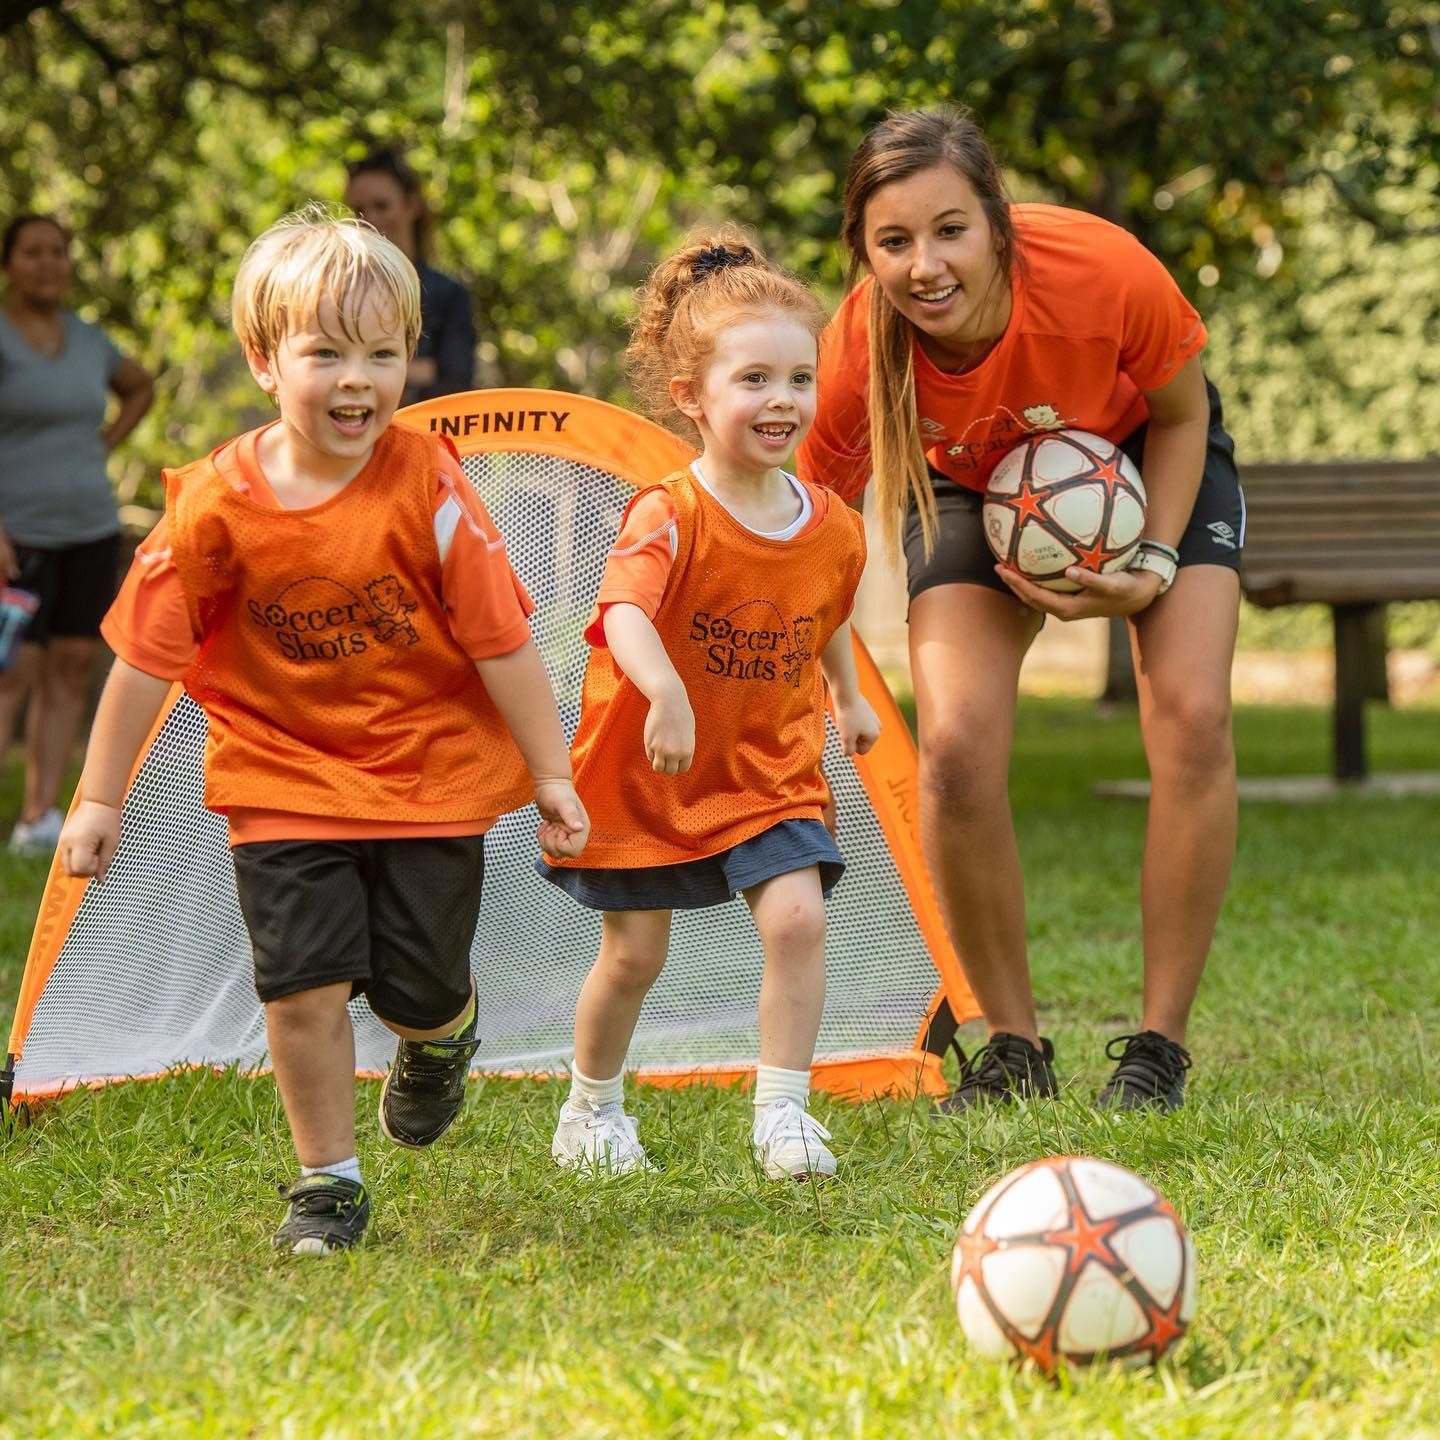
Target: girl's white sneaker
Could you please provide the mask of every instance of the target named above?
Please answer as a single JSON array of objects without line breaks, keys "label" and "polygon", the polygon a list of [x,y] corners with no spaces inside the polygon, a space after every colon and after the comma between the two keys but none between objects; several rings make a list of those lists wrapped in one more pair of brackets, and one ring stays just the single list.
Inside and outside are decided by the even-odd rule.
[{"label": "girl's white sneaker", "polygon": [[65,818],[59,809],[52,808],[30,822],[16,821],[8,843],[10,853],[21,856],[36,857],[50,857],[56,848]]},{"label": "girl's white sneaker", "polygon": [[769,1178],[778,1180],[791,1179],[826,1178],[834,1175],[837,1167],[836,1158],[823,1142],[831,1138],[829,1131],[806,1110],[790,1098],[780,1098],[757,1111],[752,1137],[756,1158]]},{"label": "girl's white sneaker", "polygon": [[622,1103],[612,1103],[593,1109],[567,1100],[562,1107],[552,1144],[552,1155],[560,1166],[595,1175],[618,1174],[654,1168],[637,1138],[635,1119],[624,1112]]}]

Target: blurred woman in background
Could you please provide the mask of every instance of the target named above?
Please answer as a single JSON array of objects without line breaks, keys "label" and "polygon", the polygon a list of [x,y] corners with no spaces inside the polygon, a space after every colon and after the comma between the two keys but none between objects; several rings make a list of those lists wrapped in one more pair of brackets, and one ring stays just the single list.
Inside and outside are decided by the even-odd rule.
[{"label": "blurred woman in background", "polygon": [[476,338],[469,297],[462,284],[427,264],[433,222],[415,173],[399,153],[380,147],[349,167],[345,203],[405,253],[417,269],[421,291],[422,333],[410,366],[403,400],[405,404],[472,389]]},{"label": "blurred woman in background", "polygon": [[[99,623],[115,594],[120,536],[117,508],[106,470],[107,455],[134,429],[153,401],[152,379],[136,361],[123,355],[102,331],[62,306],[72,277],[68,231],[50,215],[22,214],[11,220],[0,240],[0,265],[7,285],[0,309],[0,580],[33,594],[39,601],[14,663],[0,675],[0,756],[9,747],[20,707],[29,695],[25,789],[22,810],[8,842],[15,853],[50,854],[63,822],[58,800],[70,751],[82,719],[99,644]],[[110,393],[120,401],[112,419],[105,423]]]}]

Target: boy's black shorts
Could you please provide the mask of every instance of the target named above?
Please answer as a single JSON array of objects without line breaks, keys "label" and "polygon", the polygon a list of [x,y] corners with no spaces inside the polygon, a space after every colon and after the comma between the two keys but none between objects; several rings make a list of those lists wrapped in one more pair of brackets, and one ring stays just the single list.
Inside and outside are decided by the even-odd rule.
[{"label": "boy's black shorts", "polygon": [[[906,520],[903,541],[910,601],[926,589],[945,584],[967,583],[981,585],[1013,598],[1013,593],[994,571],[995,559],[984,534],[982,522],[983,494],[932,471],[931,478],[937,509],[938,531],[933,553],[926,559],[918,509],[912,505]],[[1178,546],[1180,568],[1203,563],[1239,570],[1244,534],[1244,500],[1234,459],[1234,444],[1224,427],[1222,403],[1213,384],[1205,381],[1211,411],[1202,479],[1192,513]],[[1140,469],[1147,426],[1143,424],[1121,442],[1121,447]]]},{"label": "boy's black shorts", "polygon": [[480,907],[484,868],[483,835],[338,841],[271,841],[237,845],[232,850],[239,900],[253,946],[256,991],[265,1004],[295,992],[348,981],[353,995],[364,994],[377,1017],[406,1028],[434,1029],[462,1013],[469,999],[471,978],[469,958]]}]

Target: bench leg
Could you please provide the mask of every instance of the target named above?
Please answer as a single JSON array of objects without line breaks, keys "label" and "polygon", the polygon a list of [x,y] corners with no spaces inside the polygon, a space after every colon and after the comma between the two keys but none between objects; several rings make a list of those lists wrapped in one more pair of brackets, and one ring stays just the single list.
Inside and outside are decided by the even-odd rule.
[{"label": "bench leg", "polygon": [[1367,698],[1388,705],[1390,700],[1387,669],[1387,609],[1385,605],[1378,604],[1370,607],[1366,620],[1366,666],[1368,677],[1366,692]]},{"label": "bench leg", "polygon": [[1372,614],[1379,606],[1351,604],[1333,606],[1335,648],[1334,773],[1336,779],[1344,781],[1363,780],[1367,773],[1364,718],[1364,703],[1373,688]]}]

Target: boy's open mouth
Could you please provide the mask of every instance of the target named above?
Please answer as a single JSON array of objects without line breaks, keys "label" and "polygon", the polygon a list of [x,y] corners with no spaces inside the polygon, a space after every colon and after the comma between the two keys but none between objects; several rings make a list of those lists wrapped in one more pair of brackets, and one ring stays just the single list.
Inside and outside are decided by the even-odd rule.
[{"label": "boy's open mouth", "polygon": [[328,413],[332,420],[341,431],[359,433],[367,427],[373,412],[369,407],[353,406],[333,407]]}]

